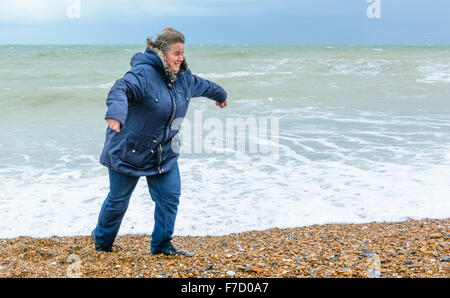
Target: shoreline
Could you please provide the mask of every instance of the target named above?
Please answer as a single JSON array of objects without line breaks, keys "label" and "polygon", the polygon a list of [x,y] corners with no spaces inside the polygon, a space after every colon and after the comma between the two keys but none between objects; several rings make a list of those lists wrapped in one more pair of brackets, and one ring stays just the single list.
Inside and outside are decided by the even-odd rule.
[{"label": "shoreline", "polygon": [[171,278],[186,277],[244,277],[254,278],[277,277],[295,278],[310,277],[356,277],[360,278],[371,277],[393,278],[404,277],[450,277],[450,218],[444,219],[427,219],[390,222],[374,222],[359,224],[334,224],[314,225],[296,228],[278,228],[229,234],[222,236],[173,236],[173,243],[175,247],[196,253],[193,257],[180,256],[170,257],[160,255],[154,256],[149,253],[151,235],[122,235],[117,237],[111,253],[97,253],[89,236],[36,238],[24,237],[0,239],[0,277],[151,277],[156,278],[167,277]]}]

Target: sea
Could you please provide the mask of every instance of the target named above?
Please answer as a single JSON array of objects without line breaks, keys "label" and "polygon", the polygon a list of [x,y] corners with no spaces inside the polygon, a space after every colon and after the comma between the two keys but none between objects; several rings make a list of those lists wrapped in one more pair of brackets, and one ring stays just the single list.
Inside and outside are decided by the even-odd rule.
[{"label": "sea", "polygon": [[[246,231],[306,226],[318,224],[388,222],[414,219],[450,217],[450,46],[318,46],[244,45],[185,45],[185,57],[193,74],[221,85],[228,92],[227,107],[221,110],[211,99],[200,97],[191,99],[189,110],[182,124],[182,149],[179,160],[182,188],[174,235],[223,235]],[[105,116],[107,95],[114,83],[130,69],[130,57],[146,48],[142,45],[0,45],[0,238],[89,235],[96,224],[101,206],[109,191],[108,171],[98,162],[106,132]],[[118,234],[152,234],[154,205],[149,193],[145,177],[141,177],[132,197]],[[228,123],[239,123],[245,133],[227,138]],[[182,150],[195,146],[197,150]]]}]

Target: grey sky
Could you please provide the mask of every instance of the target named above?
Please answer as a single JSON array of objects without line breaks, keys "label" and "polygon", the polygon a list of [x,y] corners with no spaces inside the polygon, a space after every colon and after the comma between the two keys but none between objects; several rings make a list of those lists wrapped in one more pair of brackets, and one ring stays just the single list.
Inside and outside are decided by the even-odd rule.
[{"label": "grey sky", "polygon": [[[368,18],[366,11],[370,4],[365,0],[194,0],[187,1],[176,0],[32,0],[0,0],[0,44],[138,44],[143,42],[147,36],[152,36],[168,25],[185,33],[188,43],[195,44],[386,44],[450,44],[450,0],[370,0],[381,2],[381,18]],[[80,9],[70,11],[79,13],[79,18],[69,18],[67,10],[77,1],[80,3]]]}]

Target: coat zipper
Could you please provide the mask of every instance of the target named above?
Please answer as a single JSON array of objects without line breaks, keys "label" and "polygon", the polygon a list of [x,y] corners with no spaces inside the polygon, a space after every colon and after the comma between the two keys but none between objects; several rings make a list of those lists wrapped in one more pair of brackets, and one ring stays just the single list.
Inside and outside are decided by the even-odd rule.
[{"label": "coat zipper", "polygon": [[176,103],[169,91],[169,94],[171,98],[173,106],[173,110],[170,121],[169,120],[169,124],[166,130],[166,133],[165,140],[167,140],[170,130],[171,125],[174,119],[174,117],[176,113]]},{"label": "coat zipper", "polygon": [[158,169],[159,173],[162,173],[162,171],[160,167],[160,166],[162,159],[162,148],[161,144],[159,144],[160,150],[159,149],[159,154]]},{"label": "coat zipper", "polygon": [[[166,130],[166,134],[164,140],[164,141],[167,140],[168,136],[170,132],[170,128],[174,119],[176,112],[176,103],[169,91],[169,95],[171,99],[173,107],[172,115],[171,116],[168,126]],[[159,173],[162,173],[162,171],[160,167],[160,165],[162,161],[162,148],[161,143],[159,144],[160,150],[160,154],[159,158],[158,169]]]}]

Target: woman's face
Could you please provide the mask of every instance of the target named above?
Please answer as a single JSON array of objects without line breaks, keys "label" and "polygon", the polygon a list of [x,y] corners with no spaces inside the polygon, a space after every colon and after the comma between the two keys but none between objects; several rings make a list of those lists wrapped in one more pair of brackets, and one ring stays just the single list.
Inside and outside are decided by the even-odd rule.
[{"label": "woman's face", "polygon": [[176,74],[179,72],[182,61],[183,63],[184,56],[183,58],[184,50],[184,44],[180,42],[173,44],[167,55],[166,59],[168,64],[172,71]]}]

